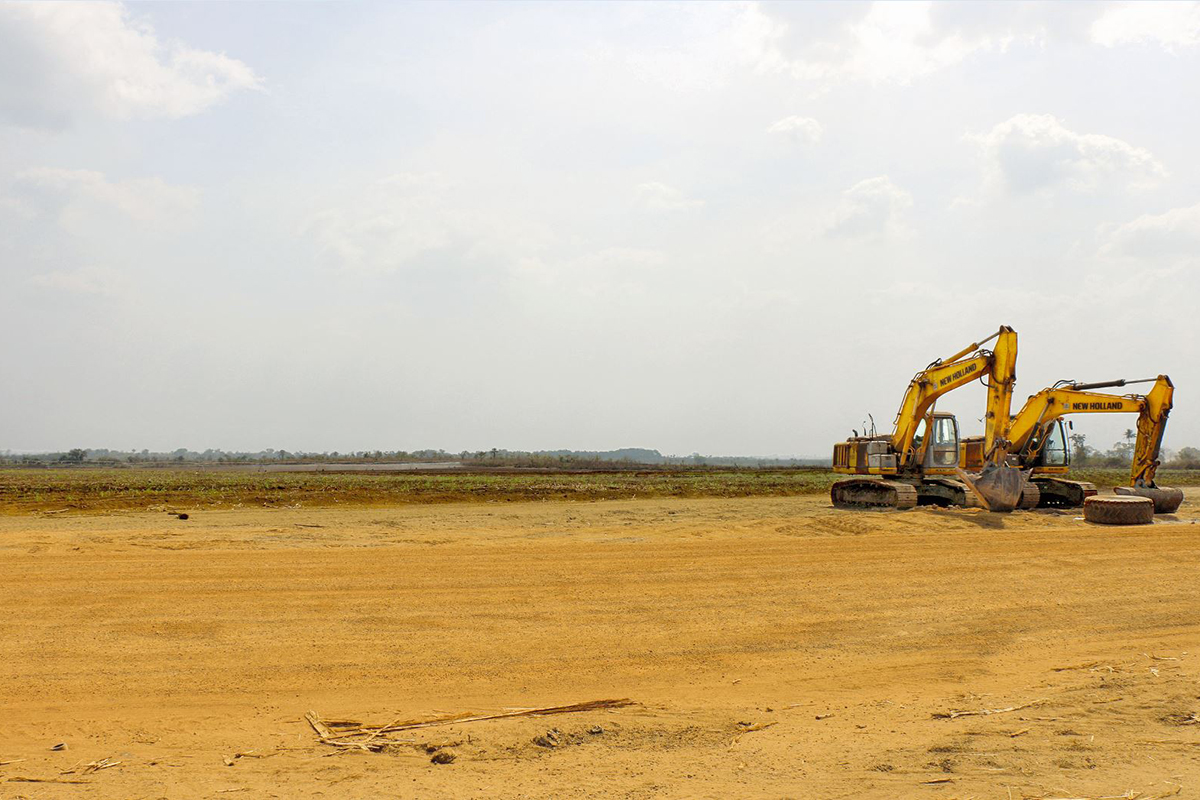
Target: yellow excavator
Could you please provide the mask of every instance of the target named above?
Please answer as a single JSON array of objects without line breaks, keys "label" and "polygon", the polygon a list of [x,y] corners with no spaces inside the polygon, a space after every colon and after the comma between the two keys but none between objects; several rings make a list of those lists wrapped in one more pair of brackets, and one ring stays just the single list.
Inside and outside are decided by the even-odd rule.
[{"label": "yellow excavator", "polygon": [[[1160,375],[1156,378],[1134,381],[1119,380],[1091,383],[1063,382],[1032,395],[997,437],[1020,467],[1033,471],[1029,481],[1039,490],[1039,505],[1043,507],[1080,507],[1086,497],[1097,494],[1093,483],[1070,480],[1064,477],[1070,466],[1070,452],[1062,419],[1065,415],[1080,413],[1138,413],[1137,434],[1132,460],[1130,486],[1113,488],[1116,493],[1148,497],[1154,501],[1156,513],[1174,513],[1183,501],[1182,490],[1157,486],[1155,481],[1163,435],[1173,400],[1174,387],[1167,375]],[[985,466],[990,445],[983,436],[964,440],[960,466],[965,470],[980,469]],[[1111,395],[1093,390],[1151,382],[1155,385],[1145,394]]]},{"label": "yellow excavator", "polygon": [[[911,380],[889,436],[866,431],[834,445],[833,471],[856,476],[836,481],[831,488],[831,499],[836,508],[911,508],[919,504],[979,506],[996,511],[1010,511],[1020,505],[1028,474],[1006,464],[1004,447],[996,444],[1009,422],[1017,352],[1017,334],[1012,328],[1003,325],[996,333],[924,368]],[[975,380],[987,378],[988,408],[978,475],[970,475],[960,469],[958,423],[952,414],[935,412],[935,403],[940,397]],[[996,339],[992,351],[982,346]]]}]

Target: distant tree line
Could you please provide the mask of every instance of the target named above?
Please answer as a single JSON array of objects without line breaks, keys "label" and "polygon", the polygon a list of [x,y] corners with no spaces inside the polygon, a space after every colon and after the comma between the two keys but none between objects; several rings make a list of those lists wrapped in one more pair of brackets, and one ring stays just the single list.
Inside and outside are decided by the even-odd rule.
[{"label": "distant tree line", "polygon": [[32,466],[77,465],[233,464],[376,463],[435,463],[456,462],[475,467],[544,468],[598,468],[652,466],[767,468],[815,466],[828,466],[829,459],[777,458],[702,455],[697,453],[685,456],[664,455],[656,449],[628,448],[606,451],[555,450],[551,451],[516,451],[498,448],[452,453],[441,449],[374,451],[327,452],[291,451],[271,448],[255,452],[209,449],[198,451],[181,448],[171,451],[130,450],[126,451],[103,448],[74,448],[67,451],[17,454],[7,451],[0,452],[0,463]]},{"label": "distant tree line", "polygon": [[[1084,434],[1074,433],[1070,435],[1071,453],[1071,463],[1076,466],[1103,467],[1119,467],[1131,465],[1136,442],[1136,430],[1126,429],[1121,441],[1115,443],[1108,450],[1101,450],[1088,444]],[[1165,468],[1200,469],[1200,448],[1188,446],[1173,450],[1163,448],[1160,454],[1160,461]]]},{"label": "distant tree line", "polygon": [[638,448],[624,448],[610,451],[585,451],[565,450],[543,451],[514,451],[499,449],[461,454],[460,460],[466,465],[481,467],[492,466],[542,468],[603,468],[615,465],[646,466],[767,468],[813,466],[829,466],[830,459],[770,458],[746,456],[713,456],[696,453],[686,456],[664,455],[658,450]]},{"label": "distant tree line", "polygon": [[17,454],[8,451],[0,452],[0,463],[17,464],[141,464],[188,463],[203,464],[226,463],[303,463],[328,462],[363,463],[456,461],[460,457],[442,450],[396,451],[309,452],[268,449],[254,452],[213,449],[198,451],[181,448],[171,451],[129,450],[125,451],[102,448],[74,448],[64,452]]},{"label": "distant tree line", "polygon": [[[829,459],[791,458],[767,458],[747,456],[716,456],[694,453],[686,456],[664,455],[656,449],[628,448],[606,451],[554,450],[550,451],[518,451],[496,448],[452,453],[442,449],[349,451],[318,452],[267,448],[256,452],[213,449],[195,451],[184,448],[162,452],[144,449],[123,451],[104,448],[75,448],[65,451],[19,454],[0,450],[0,464],[37,466],[72,465],[266,464],[343,463],[438,463],[455,462],[471,467],[483,467],[579,469],[648,466],[765,468],[829,466]],[[1083,433],[1072,433],[1070,439],[1072,464],[1081,467],[1122,467],[1131,464],[1137,431],[1128,428],[1121,440],[1104,450],[1091,446]],[[1166,468],[1200,469],[1200,447],[1183,447],[1176,450],[1163,449],[1159,459]]]}]

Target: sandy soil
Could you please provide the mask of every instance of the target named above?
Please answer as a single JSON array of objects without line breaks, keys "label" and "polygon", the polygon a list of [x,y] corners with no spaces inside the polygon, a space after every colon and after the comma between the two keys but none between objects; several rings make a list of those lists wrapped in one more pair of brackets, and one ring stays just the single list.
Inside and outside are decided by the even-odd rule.
[{"label": "sandy soil", "polygon": [[[1068,513],[916,510],[902,513],[841,513],[821,498],[412,506],[386,509],[202,512],[183,522],[163,514],[0,518],[0,763],[0,797],[877,797],[881,798],[1200,797],[1200,636],[1200,492],[1191,489],[1181,514],[1144,527],[1112,529],[1087,525]],[[381,753],[342,753],[318,742],[303,712],[381,723],[440,712],[485,711],[627,697],[640,705],[617,710],[413,730],[414,743]],[[432,765],[425,743],[453,747],[455,763]],[[121,764],[90,774],[64,771],[105,757]],[[546,749],[532,740],[554,727],[561,746]],[[937,714],[1020,707],[1017,711],[941,718]],[[16,782],[14,778],[78,780],[87,784]]]}]

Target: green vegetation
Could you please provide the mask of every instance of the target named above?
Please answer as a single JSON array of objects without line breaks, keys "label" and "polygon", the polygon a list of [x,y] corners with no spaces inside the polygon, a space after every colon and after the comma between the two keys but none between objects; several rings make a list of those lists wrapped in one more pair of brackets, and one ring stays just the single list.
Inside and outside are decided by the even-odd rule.
[{"label": "green vegetation", "polygon": [[[1077,468],[1111,468],[1128,467],[1133,457],[1137,435],[1136,429],[1130,428],[1124,432],[1123,440],[1115,443],[1107,450],[1101,450],[1088,444],[1086,437],[1083,433],[1070,433],[1071,463]],[[1179,471],[1200,470],[1200,448],[1192,447],[1183,447],[1177,450],[1163,448],[1159,455],[1160,461],[1166,468]]]},{"label": "green vegetation", "polygon": [[171,466],[179,468],[201,468],[219,465],[342,465],[416,463],[441,464],[451,463],[468,467],[488,469],[507,467],[547,469],[595,469],[599,470],[686,467],[785,468],[828,465],[829,458],[792,458],[702,455],[696,452],[688,456],[664,455],[657,450],[638,448],[598,451],[556,450],[552,451],[512,451],[503,449],[451,452],[430,449],[411,451],[306,452],[270,449],[254,452],[214,450],[194,451],[182,448],[167,452],[75,448],[68,451],[17,454],[0,450],[0,464],[49,467],[82,464],[93,466]]},{"label": "green vegetation", "polygon": [[215,469],[124,468],[79,468],[75,469],[0,469],[0,513],[15,514],[43,511],[82,511],[256,507],[323,506],[453,502],[629,499],[634,498],[777,496],[824,493],[834,479],[833,473],[822,469],[751,470],[674,470],[512,474],[463,472],[380,474],[300,472],[257,472]]},{"label": "green vegetation", "polygon": [[[1075,480],[1093,482],[1101,492],[1109,491],[1115,486],[1130,485],[1130,472],[1127,466],[1123,468],[1092,467],[1072,468],[1068,477]],[[1160,468],[1157,473],[1156,481],[1160,486],[1177,487],[1200,486],[1200,468],[1186,469]]]},{"label": "green vegetation", "polygon": [[[49,511],[91,513],[115,510],[317,507],[454,502],[504,502],[562,500],[579,501],[677,497],[700,498],[809,495],[826,493],[837,475],[826,469],[812,468],[769,470],[697,469],[623,470],[588,472],[496,473],[480,472],[384,473],[257,472],[229,469],[124,468],[83,468],[52,469],[0,468],[0,514],[18,514]],[[1128,472],[1119,468],[1074,469],[1070,477],[1093,482],[1103,491],[1128,483]],[[1163,470],[1159,471],[1159,483],[1168,486],[1200,486],[1200,470]]]}]

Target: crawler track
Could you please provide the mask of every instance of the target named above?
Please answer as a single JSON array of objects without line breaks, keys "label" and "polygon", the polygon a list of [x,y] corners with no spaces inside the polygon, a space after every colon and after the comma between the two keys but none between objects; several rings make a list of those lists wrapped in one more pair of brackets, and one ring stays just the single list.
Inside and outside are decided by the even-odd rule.
[{"label": "crawler track", "polygon": [[916,506],[919,498],[917,489],[910,484],[874,478],[848,478],[837,482],[832,486],[830,492],[833,505],[838,508],[851,509],[885,509],[906,510]]}]

